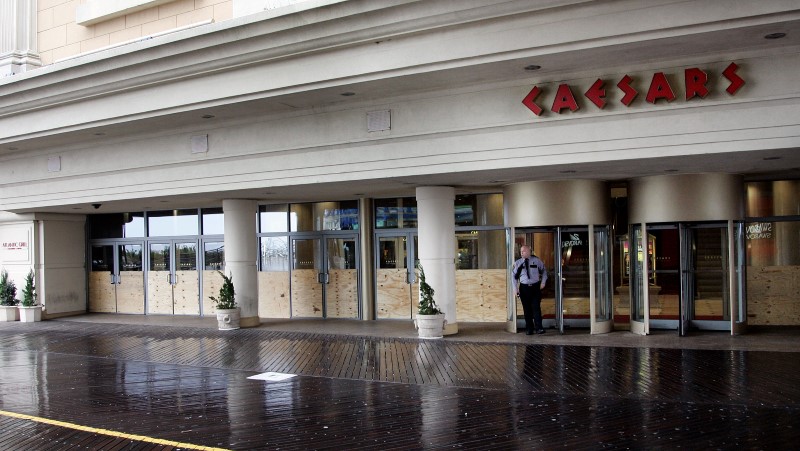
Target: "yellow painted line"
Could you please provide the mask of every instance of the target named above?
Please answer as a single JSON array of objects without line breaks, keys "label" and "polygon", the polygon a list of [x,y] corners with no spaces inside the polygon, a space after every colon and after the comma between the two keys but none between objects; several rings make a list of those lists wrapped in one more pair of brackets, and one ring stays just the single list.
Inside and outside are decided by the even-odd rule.
[{"label": "yellow painted line", "polygon": [[145,436],[122,433],[105,429],[94,428],[71,423],[54,420],[22,414],[0,410],[0,415],[43,423],[61,427],[126,439],[151,443],[160,445],[171,446],[195,450],[214,451],[230,451],[223,448],[210,447],[160,439]]}]

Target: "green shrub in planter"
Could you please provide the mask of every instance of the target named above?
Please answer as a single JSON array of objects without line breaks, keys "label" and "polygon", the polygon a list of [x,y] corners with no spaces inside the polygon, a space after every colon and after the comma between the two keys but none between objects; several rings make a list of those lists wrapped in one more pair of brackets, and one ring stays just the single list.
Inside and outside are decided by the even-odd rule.
[{"label": "green shrub in planter", "polygon": [[9,273],[4,269],[0,274],[0,305],[5,306],[13,306],[17,305],[16,295],[17,289],[13,281],[9,279]]}]

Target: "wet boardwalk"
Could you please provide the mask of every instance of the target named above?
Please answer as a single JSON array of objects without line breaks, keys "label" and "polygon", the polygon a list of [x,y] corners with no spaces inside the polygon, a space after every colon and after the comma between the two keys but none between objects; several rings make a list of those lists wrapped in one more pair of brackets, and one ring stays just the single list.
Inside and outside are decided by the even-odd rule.
[{"label": "wet boardwalk", "polygon": [[[226,332],[196,328],[48,321],[34,324],[0,323],[0,449],[249,449],[555,449],[675,449],[794,449],[800,435],[800,352],[581,346],[537,342],[501,343],[335,335],[252,329]],[[269,372],[296,375],[284,380],[254,380],[247,377]]]}]

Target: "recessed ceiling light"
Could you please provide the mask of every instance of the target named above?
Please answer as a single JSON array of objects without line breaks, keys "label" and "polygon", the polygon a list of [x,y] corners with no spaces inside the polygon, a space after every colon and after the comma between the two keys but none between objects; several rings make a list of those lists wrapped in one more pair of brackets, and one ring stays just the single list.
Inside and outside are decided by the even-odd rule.
[{"label": "recessed ceiling light", "polygon": [[679,171],[676,169],[666,169],[664,172],[672,173],[677,172]]},{"label": "recessed ceiling light", "polygon": [[98,132],[93,134],[96,136],[103,136],[107,134],[103,132],[102,132]]},{"label": "recessed ceiling light", "polygon": [[764,161],[768,161],[779,160],[783,157],[775,156],[771,156],[773,157],[767,157],[763,158]]},{"label": "recessed ceiling light", "polygon": [[353,92],[351,92],[347,91],[349,92],[344,92],[339,95],[347,97],[349,96],[353,96],[356,94]]},{"label": "recessed ceiling light", "polygon": [[202,116],[201,117],[201,118],[206,119],[210,119],[215,117],[215,116],[210,114],[206,114]]},{"label": "recessed ceiling light", "polygon": [[531,65],[525,66],[524,69],[526,71],[535,71],[541,69],[541,66],[533,64]]},{"label": "recessed ceiling light", "polygon": [[358,196],[359,197],[364,196],[364,193],[355,193],[354,196]]},{"label": "recessed ceiling light", "polygon": [[8,147],[8,150],[13,150],[11,151],[18,150],[18,147]]},{"label": "recessed ceiling light", "polygon": [[562,170],[564,171],[559,171],[560,173],[565,174],[571,174],[577,172],[574,170]]},{"label": "recessed ceiling light", "polygon": [[780,39],[785,37],[786,35],[786,33],[781,32],[777,32],[775,33],[771,33],[764,36],[765,39],[769,39],[771,40],[776,39]]}]

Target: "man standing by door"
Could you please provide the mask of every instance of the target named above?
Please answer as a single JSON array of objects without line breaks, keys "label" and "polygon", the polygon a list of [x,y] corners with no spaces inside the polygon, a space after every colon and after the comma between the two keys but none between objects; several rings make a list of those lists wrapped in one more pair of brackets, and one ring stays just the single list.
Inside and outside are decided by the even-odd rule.
[{"label": "man standing by door", "polygon": [[526,334],[530,335],[534,333],[541,334],[545,333],[542,323],[541,304],[542,294],[541,290],[545,287],[547,279],[547,272],[543,260],[531,254],[531,246],[523,245],[520,249],[522,258],[516,260],[512,268],[512,278],[511,283],[514,288],[515,295],[520,298],[523,308]]}]

